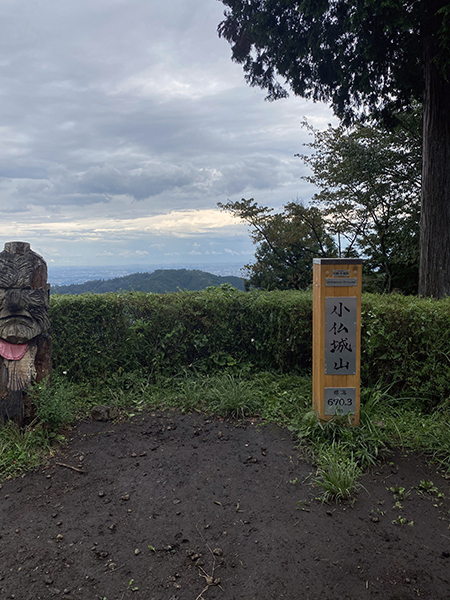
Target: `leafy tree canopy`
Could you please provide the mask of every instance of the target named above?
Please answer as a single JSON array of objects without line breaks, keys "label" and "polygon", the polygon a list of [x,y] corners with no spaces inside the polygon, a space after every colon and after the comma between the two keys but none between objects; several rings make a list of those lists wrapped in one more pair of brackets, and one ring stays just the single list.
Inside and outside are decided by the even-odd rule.
[{"label": "leafy tree canopy", "polygon": [[249,224],[251,229],[250,235],[257,246],[255,263],[246,266],[249,278],[246,286],[267,289],[304,289],[312,283],[312,266],[314,257],[323,257],[336,256],[337,249],[333,239],[326,229],[326,224],[318,207],[305,207],[297,202],[291,202],[285,205],[281,212],[276,213],[271,209],[259,205],[252,199],[218,204],[221,209],[229,212]]},{"label": "leafy tree canopy", "polygon": [[313,174],[305,179],[314,184],[320,191],[314,195],[313,200],[324,212],[329,231],[336,235],[339,241],[339,249],[344,248],[348,251],[354,248],[366,259],[365,266],[368,272],[383,274],[382,290],[390,291],[395,287],[407,293],[417,294],[418,284],[421,169],[421,110],[415,106],[415,111],[407,115],[400,115],[397,126],[393,129],[358,124],[350,129],[341,126],[334,128],[330,126],[323,133],[304,123],[314,137],[314,142],[305,145],[312,150],[311,154],[299,155],[311,168]]},{"label": "leafy tree canopy", "polygon": [[[419,41],[430,18],[426,9],[427,2],[418,0],[368,0],[361,2],[341,0],[221,0],[228,7],[218,28],[219,34],[231,43],[233,60],[242,64],[249,84],[267,89],[269,100],[287,96],[287,90],[279,80],[280,75],[296,95],[331,103],[336,115],[347,120],[368,111],[373,115],[384,115],[408,106],[413,98],[421,101],[424,87],[423,70],[423,49]],[[448,30],[442,18],[439,47],[442,68],[447,69]]]}]

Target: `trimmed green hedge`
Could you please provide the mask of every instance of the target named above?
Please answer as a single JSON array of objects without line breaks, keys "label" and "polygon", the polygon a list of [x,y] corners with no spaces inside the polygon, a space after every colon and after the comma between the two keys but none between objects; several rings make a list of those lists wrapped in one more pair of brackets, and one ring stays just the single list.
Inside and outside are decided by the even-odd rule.
[{"label": "trimmed green hedge", "polygon": [[362,305],[362,358],[361,377],[364,385],[374,385],[378,383],[391,386],[391,393],[397,396],[418,398],[423,400],[425,405],[432,406],[450,400],[450,297],[443,300],[421,299],[411,296],[363,294]]},{"label": "trimmed green hedge", "polygon": [[65,371],[73,378],[80,380],[95,377],[106,377],[113,372],[143,369],[149,373],[162,372],[168,374],[179,373],[182,369],[205,370],[251,364],[258,369],[268,369],[280,372],[307,371],[311,366],[311,295],[299,292],[244,293],[227,285],[198,292],[183,292],[163,295],[138,293],[70,296],[52,296],[50,316],[52,327],[54,365],[60,371]]},{"label": "trimmed green hedge", "polygon": [[[169,375],[187,371],[208,372],[225,368],[249,368],[281,372],[304,373],[311,370],[312,322],[312,297],[310,293],[297,291],[240,292],[228,285],[199,292],[183,292],[165,295],[136,293],[69,296],[52,296],[50,314],[52,326],[54,367],[59,372],[65,371],[75,381],[106,379],[116,373],[140,370],[150,375],[159,373]],[[384,296],[364,294],[362,305],[363,338],[362,343],[362,385],[390,385],[392,394],[425,398],[431,406],[450,397],[450,300],[439,301],[394,295]]]}]

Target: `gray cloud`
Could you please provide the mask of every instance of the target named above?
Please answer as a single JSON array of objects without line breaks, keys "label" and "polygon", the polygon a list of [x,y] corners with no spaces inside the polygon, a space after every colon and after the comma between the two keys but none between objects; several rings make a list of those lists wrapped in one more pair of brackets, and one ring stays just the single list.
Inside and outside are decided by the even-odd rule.
[{"label": "gray cloud", "polygon": [[[5,241],[25,234],[60,260],[96,256],[99,260],[119,252],[147,259],[160,253],[183,257],[189,252],[207,253],[207,248],[189,248],[172,235],[169,224],[162,243],[147,251],[145,228],[129,236],[126,230],[107,233],[110,221],[162,215],[177,211],[214,209],[218,201],[250,197],[276,207],[298,196],[309,197],[312,187],[300,180],[306,170],[295,156],[308,136],[299,125],[304,114],[320,127],[331,119],[328,109],[293,98],[270,104],[263,102],[264,92],[247,87],[240,67],[231,63],[229,45],[217,37],[216,28],[222,16],[223,5],[213,0],[119,0],[49,0],[45,2],[4,0],[0,6],[0,213]],[[246,228],[225,235],[223,227],[209,241],[220,240],[221,249],[208,249],[209,255],[222,254],[229,235],[238,235],[249,252]],[[101,231],[97,223],[105,223],[104,232],[97,233],[85,244],[88,231]],[[71,244],[82,239],[85,246],[76,252]],[[85,224],[81,238],[80,222]]]}]

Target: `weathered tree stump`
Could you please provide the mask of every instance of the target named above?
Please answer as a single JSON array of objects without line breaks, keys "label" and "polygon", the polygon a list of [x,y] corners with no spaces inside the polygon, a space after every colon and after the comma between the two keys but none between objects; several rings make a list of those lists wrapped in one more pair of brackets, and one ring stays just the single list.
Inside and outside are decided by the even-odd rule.
[{"label": "weathered tree stump", "polygon": [[49,284],[47,284],[47,265],[43,258],[31,250],[29,242],[8,242],[0,254],[0,421],[11,420],[21,424],[33,416],[33,408],[26,391],[33,382],[39,382],[51,374],[51,339],[47,332],[49,328],[48,310],[49,306]]}]

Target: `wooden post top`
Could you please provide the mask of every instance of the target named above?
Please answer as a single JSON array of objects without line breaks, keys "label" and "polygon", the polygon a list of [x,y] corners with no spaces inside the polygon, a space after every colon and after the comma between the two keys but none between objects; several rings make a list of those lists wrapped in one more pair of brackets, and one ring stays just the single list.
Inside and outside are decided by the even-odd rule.
[{"label": "wooden post top", "polygon": [[357,258],[314,258],[313,261],[314,264],[320,264],[324,265],[331,264],[362,264],[364,260]]}]

